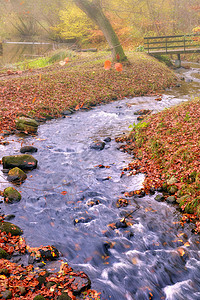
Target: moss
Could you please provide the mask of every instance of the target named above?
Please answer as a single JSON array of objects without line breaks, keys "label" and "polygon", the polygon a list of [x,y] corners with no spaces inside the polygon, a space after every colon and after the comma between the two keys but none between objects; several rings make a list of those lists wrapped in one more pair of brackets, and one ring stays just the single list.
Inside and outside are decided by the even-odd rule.
[{"label": "moss", "polygon": [[37,161],[32,155],[24,154],[23,155],[5,156],[2,159],[3,166],[6,170],[7,169],[18,167],[23,170],[26,169],[32,169],[37,167]]},{"label": "moss", "polygon": [[33,300],[45,300],[46,298],[45,299],[42,295],[38,295],[34,297]]},{"label": "moss", "polygon": [[160,55],[156,54],[158,55],[153,55],[155,58],[161,62],[165,63],[167,66],[172,66],[173,65],[171,59],[167,56],[169,55]]},{"label": "moss", "polygon": [[11,169],[8,174],[8,180],[11,181],[16,181],[23,182],[27,177],[27,176],[20,168],[16,167],[12,169]]},{"label": "moss", "polygon": [[5,234],[11,233],[12,236],[16,236],[24,234],[23,233],[23,231],[17,226],[9,222],[1,222],[0,225],[0,231],[5,232],[7,233]]},{"label": "moss", "polygon": [[[9,255],[4,249],[0,248],[0,260],[2,258],[6,258],[4,259],[8,258]],[[1,270],[2,270],[2,269],[1,268]],[[1,272],[1,274],[2,274],[2,273]]]},{"label": "moss", "polygon": [[4,199],[4,201],[8,203],[17,202],[21,200],[21,195],[16,189],[12,187],[9,187],[5,189],[3,193]]},{"label": "moss", "polygon": [[72,299],[67,293],[63,292],[62,295],[61,294],[58,298],[58,300],[71,300]]},{"label": "moss", "polygon": [[21,118],[20,118],[15,121],[16,125],[16,128],[20,131],[24,132],[27,131],[29,133],[36,133],[37,131],[38,126],[39,124],[33,119],[31,119],[23,117]]}]

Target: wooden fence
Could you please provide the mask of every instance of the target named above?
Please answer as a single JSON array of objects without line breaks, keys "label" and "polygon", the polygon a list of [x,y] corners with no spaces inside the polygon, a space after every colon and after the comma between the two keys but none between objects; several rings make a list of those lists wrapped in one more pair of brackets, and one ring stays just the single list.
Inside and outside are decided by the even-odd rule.
[{"label": "wooden fence", "polygon": [[144,38],[145,42],[145,49],[148,53],[155,54],[176,54],[191,53],[200,52],[200,35],[195,34],[187,34],[185,35],[164,36],[146,37]]}]

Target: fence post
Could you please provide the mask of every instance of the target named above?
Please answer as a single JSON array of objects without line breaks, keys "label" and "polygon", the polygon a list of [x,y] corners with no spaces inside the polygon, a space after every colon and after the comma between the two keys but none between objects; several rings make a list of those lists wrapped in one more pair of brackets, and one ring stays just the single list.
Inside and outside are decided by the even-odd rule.
[{"label": "fence post", "polygon": [[147,40],[148,50],[148,54],[149,52],[149,37]]},{"label": "fence post", "polygon": [[185,35],[184,37],[184,53],[185,51]]},{"label": "fence post", "polygon": [[177,54],[177,60],[175,60],[175,66],[179,68],[180,66],[181,68],[181,58],[180,54]]},{"label": "fence post", "polygon": [[167,52],[167,38],[165,39],[166,47],[166,54]]}]

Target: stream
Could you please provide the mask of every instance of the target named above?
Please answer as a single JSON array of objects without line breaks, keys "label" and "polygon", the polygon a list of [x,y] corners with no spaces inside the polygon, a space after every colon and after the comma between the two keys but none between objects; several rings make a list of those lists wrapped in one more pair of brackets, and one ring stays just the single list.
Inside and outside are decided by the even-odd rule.
[{"label": "stream", "polygon": [[[117,208],[116,201],[120,198],[125,198],[124,192],[136,190],[142,187],[144,175],[126,176],[120,177],[122,170],[131,160],[131,156],[118,150],[120,145],[115,142],[115,137],[127,132],[130,124],[137,121],[137,116],[133,113],[141,109],[151,109],[154,113],[180,103],[200,94],[200,70],[199,65],[193,65],[190,69],[180,68],[177,72],[186,79],[181,82],[181,87],[177,87],[167,90],[162,96],[162,101],[155,101],[155,96],[137,97],[114,102],[94,108],[88,111],[80,111],[68,117],[47,122],[40,126],[36,137],[28,137],[12,136],[8,137],[9,145],[5,146],[0,145],[0,156],[20,154],[21,145],[33,145],[38,148],[38,152],[33,155],[38,161],[38,168],[28,173],[28,179],[18,188],[22,195],[22,200],[14,204],[1,203],[1,213],[16,215],[12,222],[23,229],[25,239],[30,246],[53,245],[62,253],[61,258],[74,268],[79,269],[87,273],[91,280],[93,288],[101,293],[101,300],[145,300],[149,299],[188,300],[195,300],[200,299],[200,243],[199,236],[192,233],[193,224],[187,224],[182,228],[179,222],[181,216],[177,206],[154,201],[156,195],[147,195],[143,198],[135,197],[130,198],[130,203],[127,207]],[[125,216],[132,213],[128,219],[131,225],[126,228],[113,229],[107,225],[115,223]],[[103,140],[108,137],[112,138],[101,152],[91,148],[94,141]],[[1,171],[1,190],[10,185],[5,175]],[[106,168],[98,168],[103,164]]]}]

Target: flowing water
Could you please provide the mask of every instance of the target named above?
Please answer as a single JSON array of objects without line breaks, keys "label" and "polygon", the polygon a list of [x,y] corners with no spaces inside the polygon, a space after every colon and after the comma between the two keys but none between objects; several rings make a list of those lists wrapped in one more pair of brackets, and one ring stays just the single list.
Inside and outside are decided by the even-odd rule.
[{"label": "flowing water", "polygon": [[[1,204],[1,213],[16,214],[13,222],[24,230],[24,237],[31,246],[37,246],[50,244],[56,246],[62,254],[62,259],[69,262],[72,267],[85,271],[89,276],[92,282],[92,287],[101,292],[101,299],[122,300],[162,299],[175,300],[194,300],[200,299],[200,249],[199,236],[192,233],[192,225],[187,223],[183,229],[180,225],[180,213],[176,207],[165,203],[159,203],[154,200],[155,195],[147,195],[142,198],[133,197],[127,207],[117,208],[116,203],[117,199],[124,197],[124,192],[140,189],[145,175],[140,174],[135,176],[120,176],[122,170],[131,160],[131,156],[118,150],[119,145],[113,140],[118,136],[128,131],[128,126],[138,120],[134,112],[141,109],[150,109],[156,112],[190,99],[190,95],[198,95],[200,90],[200,69],[196,67],[188,70],[180,69],[180,76],[184,76],[188,82],[183,81],[182,86],[167,91],[160,102],[155,101],[155,97],[139,97],[113,102],[109,104],[96,107],[89,111],[78,112],[69,117],[48,122],[40,126],[38,136],[22,138],[15,136],[8,137],[10,144],[6,146],[0,146],[0,155],[18,154],[22,143],[26,145],[34,144],[39,150],[34,155],[38,162],[38,168],[30,172],[26,181],[19,188],[22,194],[22,200],[18,203],[10,205]],[[115,223],[129,213],[128,221],[133,224],[126,228],[111,229],[107,224]],[[90,148],[93,141],[103,140],[107,137],[111,137],[111,142],[107,142],[105,147],[101,152]],[[10,185],[7,181],[6,176],[1,173],[1,190]],[[110,166],[108,168],[99,168],[98,165]],[[91,207],[91,200],[95,204]]]}]

